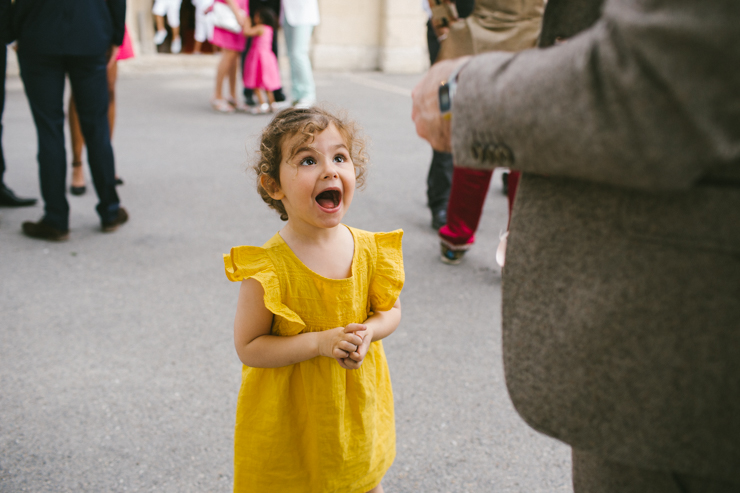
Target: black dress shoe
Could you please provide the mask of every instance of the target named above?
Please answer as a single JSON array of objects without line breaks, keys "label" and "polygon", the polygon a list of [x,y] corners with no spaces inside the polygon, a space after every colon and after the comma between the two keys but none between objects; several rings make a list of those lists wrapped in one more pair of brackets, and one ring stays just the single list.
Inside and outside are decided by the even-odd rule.
[{"label": "black dress shoe", "polygon": [[119,177],[117,177],[116,176],[115,181],[116,186],[119,186],[124,185],[124,181]]},{"label": "black dress shoe", "polygon": [[27,221],[22,224],[23,233],[32,238],[53,241],[66,241],[69,237],[69,230],[60,230],[42,221],[35,222]]},{"label": "black dress shoe", "polygon": [[445,225],[447,221],[447,213],[445,209],[441,209],[443,210],[437,211],[432,213],[432,228],[438,231],[441,227]]},{"label": "black dress shoe", "polygon": [[129,217],[127,211],[123,207],[119,207],[116,218],[109,222],[102,222],[102,228],[103,232],[112,232],[118,229],[119,226],[123,224],[127,221]]},{"label": "black dress shoe", "polygon": [[79,196],[85,194],[86,190],[86,185],[78,186],[76,186],[72,185],[71,187],[70,185],[70,191],[72,195]]},{"label": "black dress shoe", "polygon": [[13,191],[3,184],[0,183],[0,206],[11,207],[16,207],[31,206],[36,205],[37,199],[27,198],[20,198],[15,195]]}]

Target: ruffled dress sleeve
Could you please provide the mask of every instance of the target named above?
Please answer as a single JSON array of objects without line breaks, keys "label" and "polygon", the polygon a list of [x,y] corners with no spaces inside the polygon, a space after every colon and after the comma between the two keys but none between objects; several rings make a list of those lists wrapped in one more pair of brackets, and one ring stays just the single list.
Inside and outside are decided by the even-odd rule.
[{"label": "ruffled dress sleeve", "polygon": [[403,230],[398,230],[386,233],[375,233],[375,238],[377,253],[375,272],[370,284],[368,295],[372,311],[387,311],[392,308],[399,296],[404,284],[405,276],[403,264],[402,245]]},{"label": "ruffled dress sleeve", "polygon": [[239,246],[231,249],[230,254],[223,254],[226,275],[229,280],[234,282],[252,278],[256,280],[262,285],[264,292],[264,302],[267,309],[282,320],[278,323],[273,322],[273,329],[278,325],[280,326],[279,335],[295,335],[305,330],[306,325],[300,316],[282,302],[279,278],[272,261],[264,248],[251,246]]}]

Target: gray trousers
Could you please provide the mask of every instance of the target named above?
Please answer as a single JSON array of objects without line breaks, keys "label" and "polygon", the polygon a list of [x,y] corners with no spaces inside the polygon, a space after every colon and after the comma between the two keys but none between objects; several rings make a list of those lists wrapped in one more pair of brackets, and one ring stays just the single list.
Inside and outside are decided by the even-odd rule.
[{"label": "gray trousers", "polygon": [[624,464],[608,461],[598,456],[572,449],[573,484],[575,493],[740,493],[740,483],[734,484],[707,478],[666,471],[647,470]]}]

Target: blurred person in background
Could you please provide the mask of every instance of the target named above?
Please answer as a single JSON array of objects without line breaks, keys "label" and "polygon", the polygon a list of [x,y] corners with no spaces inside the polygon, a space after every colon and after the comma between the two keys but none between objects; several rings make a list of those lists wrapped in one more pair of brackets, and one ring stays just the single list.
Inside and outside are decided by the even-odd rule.
[{"label": "blurred person in background", "polygon": [[65,195],[66,169],[66,158],[64,131],[64,101],[65,77],[69,76],[82,132],[87,146],[90,170],[99,200],[97,208],[103,232],[114,231],[129,219],[127,211],[122,207],[116,191],[114,155],[110,140],[108,117],[109,101],[107,73],[107,65],[114,62],[123,41],[126,0],[16,0],[12,9],[13,34],[17,36],[19,65],[26,93],[37,130],[39,174],[45,214],[38,222],[25,221],[22,226],[23,232],[31,238],[59,241],[66,240],[69,235],[69,205]]},{"label": "blurred person in background", "polygon": [[2,147],[2,115],[4,110],[5,96],[5,84],[7,65],[7,51],[6,44],[12,39],[11,30],[11,0],[0,0],[0,44],[0,75],[2,79],[0,89],[0,206],[9,207],[16,207],[31,206],[36,204],[37,200],[30,198],[23,198],[16,196],[14,192],[5,185],[3,177],[6,169],[4,155]]},{"label": "blurred person in background", "polygon": [[[83,195],[86,191],[85,178],[82,165],[82,150],[85,143],[81,128],[73,94],[69,99],[68,114],[73,156],[72,161],[72,177],[70,191],[73,195]],[[108,117],[111,142],[113,137],[116,115],[116,89],[118,61],[134,57],[133,46],[127,30],[125,28],[123,42],[116,57],[110,59],[107,69],[108,92],[109,96]],[[123,181],[116,175],[116,185],[122,185]]]},{"label": "blurred person in background", "polygon": [[206,15],[206,11],[212,6],[214,0],[191,0],[195,8],[195,22],[194,41],[193,54],[201,54],[202,44],[207,41],[211,41],[213,37],[214,27],[211,17],[212,16]]},{"label": "blurred person in background", "polygon": [[171,53],[176,54],[180,53],[182,46],[182,42],[180,34],[180,12],[182,0],[154,0],[152,11],[154,15],[157,29],[154,36],[154,43],[158,46],[162,44],[167,37],[167,32],[165,25],[164,17],[167,16],[167,22],[172,31],[172,38],[170,46]]},{"label": "blurred person in background", "polygon": [[282,0],[282,8],[281,23],[284,32],[291,72],[291,97],[293,105],[300,108],[308,108],[316,102],[316,92],[309,52],[313,28],[320,23],[318,0]]},{"label": "blurred person in background", "polygon": [[[447,223],[447,211],[453,172],[453,162],[451,153],[437,151],[432,149],[433,153],[427,177],[427,203],[432,215],[431,228],[438,230]],[[427,43],[430,61],[430,65],[434,64],[437,59],[440,47],[440,42],[444,40],[449,30],[448,21],[439,18],[433,22],[432,6],[441,4],[441,0],[422,0],[422,7],[427,15]],[[466,18],[473,9],[474,0],[459,0],[454,2],[459,18]]]},{"label": "blurred person in background", "polygon": [[266,7],[260,7],[254,14],[252,27],[244,29],[244,34],[251,38],[251,47],[244,64],[243,82],[245,87],[251,88],[259,100],[259,106],[250,107],[250,114],[262,114],[276,111],[275,100],[273,92],[281,87],[281,81],[277,58],[272,50],[272,44],[276,27],[276,14],[270,9]]},{"label": "blurred person in background", "polygon": [[[477,0],[469,16],[459,21],[453,10],[450,19],[442,19],[447,26],[438,60],[496,50],[515,52],[535,47],[540,32],[542,15],[544,10],[544,0]],[[459,264],[467,250],[473,245],[493,173],[493,169],[483,170],[465,168],[464,162],[452,172],[445,222],[438,230],[442,262],[452,265]],[[509,195],[510,215],[516,188],[515,182]],[[510,175],[514,182],[518,174],[513,171]],[[438,26],[441,21],[435,21],[436,15],[431,20]],[[434,12],[447,12],[437,7]]]},{"label": "blurred person in background", "polygon": [[[278,14],[278,20],[281,9],[281,4],[280,0],[249,0],[249,12],[256,12],[261,8],[265,7]],[[276,109],[280,109],[289,106],[282,88],[281,87],[273,91],[273,95],[275,101],[274,105]],[[251,106],[255,106],[254,93],[252,88],[244,87],[243,92],[245,100],[247,105]],[[245,49],[241,55],[242,73],[244,77],[244,66],[247,55],[251,47],[252,38],[248,38]],[[277,59],[279,57],[278,48],[278,29],[275,29],[272,41],[272,51]]]},{"label": "blurred person in background", "polygon": [[[232,113],[237,110],[244,111],[248,109],[245,105],[239,103],[236,96],[237,74],[239,55],[244,50],[246,43],[246,38],[242,32],[235,33],[217,26],[215,26],[212,44],[221,48],[221,58],[217,69],[214,94],[211,103],[213,109],[220,113]],[[245,29],[251,28],[247,0],[216,0],[217,3],[223,3],[229,6],[233,12],[239,24]],[[228,84],[229,98],[223,98],[223,84],[226,79]]]}]

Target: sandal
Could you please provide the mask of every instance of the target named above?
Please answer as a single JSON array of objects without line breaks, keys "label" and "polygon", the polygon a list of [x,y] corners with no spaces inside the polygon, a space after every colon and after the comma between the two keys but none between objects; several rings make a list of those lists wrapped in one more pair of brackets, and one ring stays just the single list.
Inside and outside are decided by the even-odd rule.
[{"label": "sandal", "polygon": [[249,108],[249,112],[254,115],[265,114],[271,112],[270,105],[266,103],[262,103],[264,104],[254,106]]},{"label": "sandal", "polygon": [[[82,186],[75,186],[73,183],[70,187],[70,191],[71,195],[80,196],[86,193],[86,186],[84,182],[84,177]],[[82,164],[81,162],[73,162],[72,165],[73,168],[81,168]]]},{"label": "sandal", "polygon": [[222,113],[233,113],[235,110],[226,100],[222,99],[212,99],[211,104],[212,108],[217,112]]}]

